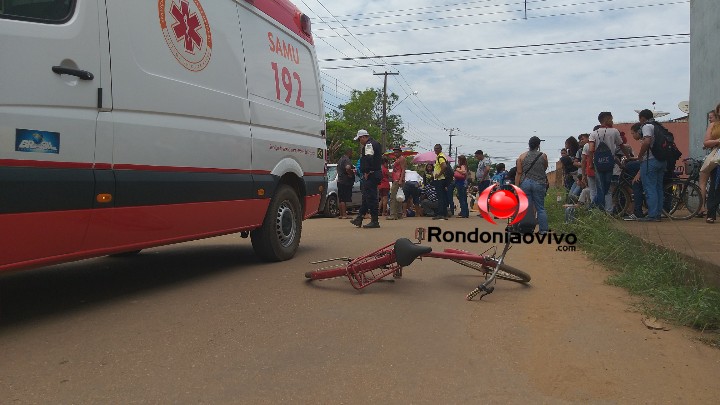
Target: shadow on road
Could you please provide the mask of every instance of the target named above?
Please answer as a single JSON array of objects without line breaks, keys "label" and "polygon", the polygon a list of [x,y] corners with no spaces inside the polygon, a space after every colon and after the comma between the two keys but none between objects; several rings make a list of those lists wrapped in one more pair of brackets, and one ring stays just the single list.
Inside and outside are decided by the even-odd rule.
[{"label": "shadow on road", "polygon": [[105,257],[0,275],[0,327],[29,321],[82,308],[97,303],[109,302],[141,291],[164,288],[220,274],[225,272],[242,270],[261,263],[250,246],[212,245],[197,246],[178,245],[159,249],[151,249],[131,257]]}]

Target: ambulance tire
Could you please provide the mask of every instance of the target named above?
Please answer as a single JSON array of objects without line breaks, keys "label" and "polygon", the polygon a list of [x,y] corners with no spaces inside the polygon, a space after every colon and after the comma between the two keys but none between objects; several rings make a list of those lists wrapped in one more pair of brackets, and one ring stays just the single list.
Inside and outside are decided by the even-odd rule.
[{"label": "ambulance tire", "polygon": [[288,260],[293,257],[299,245],[302,227],[302,215],[301,206],[297,194],[291,186],[283,184],[278,187],[275,195],[271,201],[262,226],[250,233],[252,245],[255,252],[262,260],[273,262]]}]

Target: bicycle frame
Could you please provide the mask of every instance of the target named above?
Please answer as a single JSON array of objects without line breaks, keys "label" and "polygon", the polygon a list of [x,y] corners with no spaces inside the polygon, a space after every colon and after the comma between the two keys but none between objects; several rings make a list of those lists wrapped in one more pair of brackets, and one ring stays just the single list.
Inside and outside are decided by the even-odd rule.
[{"label": "bicycle frame", "polygon": [[[425,237],[421,232],[415,231],[419,242],[415,244],[404,238],[398,239],[395,243],[384,246],[375,251],[355,259],[339,258],[320,261],[312,263],[322,263],[340,260],[348,261],[347,266],[327,268],[305,273],[306,279],[315,280],[344,276],[348,278],[354,289],[359,290],[379,281],[392,274],[394,278],[401,278],[403,266],[398,263],[398,255],[395,251],[398,247],[409,250],[402,252],[406,259],[410,254],[410,263],[416,259],[428,258],[449,259],[477,270],[477,266],[491,271],[486,271],[486,280],[466,295],[466,300],[472,300],[475,296],[480,295],[480,300],[484,296],[493,292],[496,279],[505,257],[511,246],[509,239],[505,241],[505,245],[500,256],[496,257],[497,247],[493,246],[480,255],[457,249],[446,249],[440,252],[433,252],[429,247],[421,248],[418,243]],[[418,248],[402,247],[410,244]],[[486,253],[494,249],[493,255]],[[530,276],[525,275],[527,282]],[[399,243],[405,239],[404,245]],[[473,263],[472,267],[465,263]],[[414,252],[407,252],[414,249]]]}]

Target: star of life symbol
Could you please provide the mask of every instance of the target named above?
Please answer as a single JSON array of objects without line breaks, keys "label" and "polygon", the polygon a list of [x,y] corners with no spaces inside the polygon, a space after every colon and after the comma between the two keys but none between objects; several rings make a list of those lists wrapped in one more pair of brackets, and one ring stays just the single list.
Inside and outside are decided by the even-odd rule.
[{"label": "star of life symbol", "polygon": [[212,43],[212,37],[210,28],[207,18],[199,0],[158,0],[160,24],[166,42],[172,54],[181,65],[191,71],[197,72],[203,70],[210,62]]},{"label": "star of life symbol", "polygon": [[171,8],[171,14],[174,18],[176,22],[172,26],[172,28],[178,41],[184,40],[184,46],[186,51],[194,55],[195,45],[201,47],[203,39],[197,32],[200,27],[200,22],[197,13],[190,13],[188,1],[182,0],[179,8],[173,1]]}]

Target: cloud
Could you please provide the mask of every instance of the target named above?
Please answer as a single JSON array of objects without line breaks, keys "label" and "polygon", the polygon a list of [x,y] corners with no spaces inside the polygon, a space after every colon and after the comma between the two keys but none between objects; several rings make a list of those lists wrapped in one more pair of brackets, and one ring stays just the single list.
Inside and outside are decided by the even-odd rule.
[{"label": "cloud", "polygon": [[[312,18],[316,37],[328,37],[315,42],[319,59],[410,53],[486,48],[482,51],[388,58],[384,62],[411,61],[484,56],[473,60],[384,67],[326,70],[324,74],[357,89],[382,86],[382,77],[372,75],[373,71],[399,71],[402,76],[389,79],[389,89],[403,97],[411,91],[418,91],[417,100],[411,97],[395,110],[411,128],[407,137],[428,148],[435,143],[448,144],[449,136],[443,128],[460,128],[452,144],[462,146],[460,151],[471,152],[478,148],[488,151],[491,156],[515,156],[525,150],[528,138],[535,134],[547,140],[543,145],[552,160],[557,158],[565,138],[592,130],[600,111],[612,111],[617,122],[637,120],[635,109],[653,107],[670,112],[669,118],[681,116],[676,104],[689,98],[689,44],[639,47],[655,43],[689,41],[689,37],[671,37],[653,40],[618,40],[601,43],[573,44],[500,50],[487,50],[491,48],[653,35],[690,33],[689,2],[672,0],[530,1],[528,19],[523,19],[522,1],[494,0],[457,2],[407,1],[322,2],[329,12],[316,0],[295,3]],[[329,37],[348,34],[347,30],[319,31],[329,25],[319,22],[318,14],[328,23],[330,14],[349,21],[342,22],[355,37]],[[573,52],[543,55],[500,57],[511,52],[556,52],[564,50]],[[353,61],[321,62],[321,68],[355,65]],[[587,51],[581,49],[618,47],[634,46],[626,49]],[[455,24],[474,24],[438,29],[417,29]],[[437,19],[464,14],[475,14],[465,18]],[[384,63],[379,60],[361,60],[359,64]],[[406,31],[371,35],[375,31]],[[425,20],[398,24],[386,23],[410,20]],[[440,9],[465,9],[440,13]],[[381,23],[386,25],[361,26]]]}]

